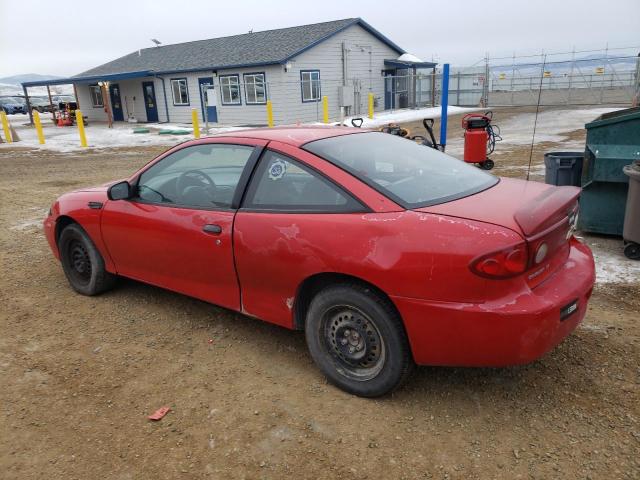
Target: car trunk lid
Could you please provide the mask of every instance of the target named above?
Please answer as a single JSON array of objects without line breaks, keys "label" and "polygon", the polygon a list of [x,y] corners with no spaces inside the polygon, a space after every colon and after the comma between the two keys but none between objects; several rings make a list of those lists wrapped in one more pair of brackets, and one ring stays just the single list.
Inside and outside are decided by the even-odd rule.
[{"label": "car trunk lid", "polygon": [[[519,233],[527,243],[529,262],[526,274],[528,283],[533,287],[541,283],[567,260],[569,252],[569,240],[575,227],[580,189],[576,187],[557,187],[536,182],[529,182],[515,179],[501,178],[500,182],[491,188],[471,196],[446,203],[419,209],[424,212],[470,219],[507,227]],[[547,251],[543,256],[541,249]]]}]

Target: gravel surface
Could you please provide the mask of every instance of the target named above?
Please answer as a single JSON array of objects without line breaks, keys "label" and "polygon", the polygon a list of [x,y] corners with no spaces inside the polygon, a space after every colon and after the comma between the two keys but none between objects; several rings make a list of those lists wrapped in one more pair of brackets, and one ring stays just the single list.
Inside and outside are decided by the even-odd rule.
[{"label": "gravel surface", "polygon": [[[0,477],[8,479],[51,479],[300,478],[393,479],[640,478],[640,346],[638,328],[640,301],[638,281],[597,285],[585,322],[565,342],[541,360],[525,367],[496,369],[422,368],[395,394],[375,401],[353,397],[327,384],[308,356],[302,332],[292,332],[154,287],[123,279],[114,291],[97,297],[83,297],[71,291],[43,236],[40,221],[54,198],[65,191],[126,176],[163,149],[155,148],[81,152],[72,154],[42,153],[17,147],[0,151],[0,259],[1,263],[0,310]],[[529,154],[514,147],[499,157],[499,173],[517,172]],[[172,409],[160,422],[150,422],[146,417],[163,405]]]}]

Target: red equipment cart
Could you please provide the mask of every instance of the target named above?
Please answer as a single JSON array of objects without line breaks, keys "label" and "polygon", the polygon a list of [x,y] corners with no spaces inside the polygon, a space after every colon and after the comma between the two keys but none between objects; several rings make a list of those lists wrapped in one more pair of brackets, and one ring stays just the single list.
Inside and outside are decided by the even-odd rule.
[{"label": "red equipment cart", "polygon": [[462,128],[465,130],[464,135],[464,161],[468,163],[475,163],[485,170],[491,170],[494,166],[494,162],[487,157],[494,151],[496,142],[501,140],[499,127],[492,125],[492,112],[488,111],[483,114],[473,113],[465,115],[462,119]]}]

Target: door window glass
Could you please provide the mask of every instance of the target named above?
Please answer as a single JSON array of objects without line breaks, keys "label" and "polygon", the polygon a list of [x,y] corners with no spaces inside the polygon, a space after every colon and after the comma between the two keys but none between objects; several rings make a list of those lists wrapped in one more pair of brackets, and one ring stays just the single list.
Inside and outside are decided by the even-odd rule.
[{"label": "door window glass", "polygon": [[248,189],[246,202],[243,206],[248,208],[287,211],[355,212],[364,210],[361,204],[348,194],[321,175],[286,156],[272,151],[267,151],[259,164]]},{"label": "door window glass", "polygon": [[198,208],[230,208],[235,191],[242,172],[254,148],[249,146],[212,144],[187,147],[172,153],[142,173],[139,180],[137,192],[139,199],[148,202],[177,205]]}]

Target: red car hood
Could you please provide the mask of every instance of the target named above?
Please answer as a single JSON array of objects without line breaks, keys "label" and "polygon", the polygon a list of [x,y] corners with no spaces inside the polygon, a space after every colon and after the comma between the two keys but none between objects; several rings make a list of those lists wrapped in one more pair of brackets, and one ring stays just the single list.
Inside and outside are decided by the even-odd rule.
[{"label": "red car hood", "polygon": [[128,179],[124,179],[120,180],[116,180],[97,186],[81,188],[73,191],[74,193],[77,192],[106,192],[110,186],[123,180],[127,180]]},{"label": "red car hood", "polygon": [[446,203],[422,208],[419,211],[470,219],[503,226],[511,229],[527,237],[533,236],[556,224],[560,220],[565,219],[575,206],[580,189],[576,187],[557,187],[537,182],[506,178],[502,177],[495,186],[474,195]]}]

